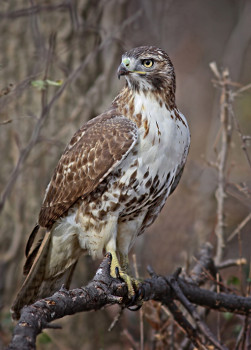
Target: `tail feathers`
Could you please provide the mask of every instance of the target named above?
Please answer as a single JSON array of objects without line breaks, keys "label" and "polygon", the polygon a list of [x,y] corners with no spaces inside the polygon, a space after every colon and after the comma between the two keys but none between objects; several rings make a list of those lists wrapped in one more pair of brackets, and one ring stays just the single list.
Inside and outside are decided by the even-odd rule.
[{"label": "tail feathers", "polygon": [[49,231],[47,231],[43,240],[35,257],[31,268],[23,284],[20,289],[11,309],[13,319],[18,319],[20,316],[20,311],[23,306],[30,304],[36,299],[39,294],[39,290],[45,275],[46,260],[48,253],[51,236]]},{"label": "tail feathers", "polygon": [[[24,272],[27,276],[21,288],[20,289],[11,309],[13,319],[19,319],[20,315],[20,310],[26,305],[32,304],[34,302],[39,299],[51,296],[56,291],[64,284],[66,288],[69,288],[73,272],[77,263],[78,259],[83,252],[79,246],[77,236],[74,234],[68,234],[66,241],[63,235],[63,237],[58,236],[55,242],[54,230],[45,232],[36,226],[30,236],[27,247],[26,252],[28,254],[26,262],[24,266]],[[32,245],[36,247],[32,251],[31,248]],[[36,237],[37,243],[33,242]],[[61,253],[65,251],[65,255]]]},{"label": "tail feathers", "polygon": [[32,250],[32,252],[28,255],[25,263],[23,269],[23,273],[24,275],[28,275],[29,271],[30,271],[33,264],[35,260],[41,245],[43,241],[43,239],[40,239],[37,243],[36,247]]},{"label": "tail feathers", "polygon": [[39,230],[40,226],[37,224],[34,228],[30,235],[26,245],[25,252],[26,257],[28,256],[31,248],[36,237]]},{"label": "tail feathers", "polygon": [[41,243],[40,241],[27,258],[25,272],[29,271],[29,272],[21,288],[20,289],[11,309],[13,319],[17,321],[20,317],[20,311],[25,305],[29,305],[33,303],[37,300],[51,296],[55,292],[64,284],[67,289],[69,289],[72,276],[78,260],[78,257],[72,260],[72,264],[59,272],[53,276],[46,276],[46,268],[51,241],[51,232],[47,231]]}]

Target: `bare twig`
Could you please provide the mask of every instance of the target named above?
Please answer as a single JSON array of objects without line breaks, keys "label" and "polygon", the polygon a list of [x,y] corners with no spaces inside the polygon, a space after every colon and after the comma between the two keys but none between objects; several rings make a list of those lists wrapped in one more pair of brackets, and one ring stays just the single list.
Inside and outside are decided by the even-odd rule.
[{"label": "bare twig", "polygon": [[237,259],[229,259],[224,261],[217,265],[218,270],[219,269],[223,269],[234,266],[246,265],[247,264],[247,260],[244,258],[241,258]]},{"label": "bare twig", "polygon": [[130,333],[129,333],[127,329],[125,329],[122,331],[122,335],[125,336],[128,341],[133,348],[131,349],[136,350],[140,349],[139,348],[139,345],[134,339]]},{"label": "bare twig", "polygon": [[5,120],[1,122],[0,121],[0,125],[5,125],[10,123],[14,120],[10,119],[6,119],[8,120]]},{"label": "bare twig", "polygon": [[244,332],[244,328],[242,327],[240,331],[236,340],[235,346],[234,350],[239,350],[239,347],[241,343],[243,334]]},{"label": "bare twig", "polygon": [[[248,152],[247,148],[249,140],[249,136],[245,135],[243,135],[238,119],[236,116],[232,107],[232,102],[229,106],[229,110],[231,114],[233,121],[234,121],[236,130],[241,140],[242,145],[242,149],[245,155],[250,168],[251,168],[251,158]],[[233,102],[234,99],[234,95],[231,91],[230,97]],[[248,87],[249,89],[251,86],[251,84],[249,84]],[[239,92],[241,90],[240,88]]]},{"label": "bare twig", "polygon": [[[144,350],[144,331],[143,314],[143,309],[141,308],[139,312],[140,324],[140,350]],[[139,279],[139,275],[137,265],[136,254],[133,254],[132,259],[133,257],[133,262],[134,268],[136,279]]]},{"label": "bare twig", "polygon": [[230,235],[227,239],[228,242],[230,242],[241,230],[251,219],[251,213],[249,213],[239,224],[236,228]]},{"label": "bare twig", "polygon": [[250,89],[251,89],[251,84],[248,84],[238,89],[237,91],[233,92],[233,97],[236,97],[240,95],[244,92]]},{"label": "bare twig", "polygon": [[[220,342],[221,340],[220,325],[220,315],[221,314],[217,313],[217,336],[219,340]],[[216,275],[216,279],[217,283],[216,288],[217,293],[220,293],[220,284],[219,286],[220,280],[220,276],[218,272]]]},{"label": "bare twig", "polygon": [[[3,210],[5,202],[7,198],[10,194],[13,188],[13,186],[22,170],[24,164],[33,148],[38,141],[42,127],[48,115],[50,109],[48,104],[46,104],[46,100],[47,92],[42,92],[42,105],[43,107],[39,118],[34,128],[30,139],[26,147],[20,150],[19,158],[15,167],[12,172],[6,185],[1,195],[0,206],[0,212]],[[50,45],[46,62],[45,67],[45,76],[46,78],[49,65],[51,61],[55,43],[55,36],[50,36]]]},{"label": "bare twig", "polygon": [[224,217],[224,206],[226,194],[225,193],[225,178],[226,166],[228,155],[229,146],[231,141],[232,131],[232,125],[231,116],[229,111],[230,99],[229,101],[230,81],[228,69],[224,69],[221,74],[217,67],[216,63],[211,63],[210,67],[217,79],[216,83],[218,83],[221,88],[220,107],[220,120],[222,128],[221,135],[221,145],[218,162],[218,184],[217,189],[215,194],[217,202],[217,222],[215,232],[217,239],[217,244],[215,260],[217,265],[222,260],[223,252],[225,246],[224,239],[225,220]]},{"label": "bare twig", "polygon": [[30,16],[38,13],[56,11],[68,11],[69,9],[69,1],[65,1],[60,3],[51,5],[36,5],[14,11],[9,11],[5,13],[1,12],[0,13],[0,18],[1,20],[6,19],[15,19],[17,18]]},{"label": "bare twig", "polygon": [[199,334],[197,334],[196,330],[191,324],[183,315],[174,302],[171,298],[166,297],[165,304],[166,305],[173,316],[175,320],[179,325],[185,332],[187,336],[193,344],[199,348],[205,349],[207,348],[203,346],[202,340],[200,338]]},{"label": "bare twig", "polygon": [[123,313],[124,309],[122,306],[119,311],[115,317],[114,318],[108,329],[108,332],[112,331],[115,326],[118,322]]},{"label": "bare twig", "polygon": [[201,320],[199,315],[195,308],[191,303],[186,297],[180,287],[175,277],[171,276],[172,277],[167,279],[167,280],[172,289],[176,295],[178,299],[186,309],[196,322],[197,327],[210,343],[214,345],[216,349],[225,350],[226,350],[226,347],[221,345],[205,323]]},{"label": "bare twig", "polygon": [[247,340],[247,336],[249,325],[249,318],[248,314],[245,318],[243,328],[243,335],[242,346],[242,350],[245,350],[245,345]]},{"label": "bare twig", "polygon": [[190,274],[194,282],[199,285],[203,284],[208,277],[208,272],[213,276],[215,277],[217,272],[213,259],[213,249],[212,245],[208,242],[206,242],[202,247],[199,254],[199,258],[198,260],[194,258],[196,261],[196,263],[192,270]]}]

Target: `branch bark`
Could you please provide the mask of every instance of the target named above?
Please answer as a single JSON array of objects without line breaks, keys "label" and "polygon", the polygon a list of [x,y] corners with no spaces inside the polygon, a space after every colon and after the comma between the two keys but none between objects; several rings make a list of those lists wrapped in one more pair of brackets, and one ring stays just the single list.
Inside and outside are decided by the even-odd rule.
[{"label": "branch bark", "polygon": [[[27,306],[22,309],[20,319],[14,330],[12,340],[8,348],[10,350],[20,349],[27,350],[36,349],[36,339],[37,335],[47,328],[55,328],[51,322],[62,317],[80,312],[100,309],[108,305],[119,304],[125,307],[130,306],[131,301],[127,298],[127,288],[124,282],[118,279],[114,279],[110,275],[111,254],[107,254],[96,273],[92,281],[85,287],[79,289],[67,290],[62,288],[51,297],[36,302],[32,305]],[[179,277],[179,272],[167,277],[157,275],[151,270],[151,277],[142,282],[136,293],[138,299],[159,301],[167,306],[177,322],[184,330],[189,338],[196,346],[201,345],[204,349],[206,344],[210,343],[214,345],[216,349],[227,350],[215,337],[200,318],[195,308],[196,304],[211,309],[222,311],[226,311],[243,315],[247,315],[251,307],[251,297],[244,297],[233,294],[218,293],[201,288],[194,283],[188,282],[183,278]],[[196,327],[192,326],[174,301],[179,300],[190,314]],[[208,341],[204,341],[205,337]]]}]

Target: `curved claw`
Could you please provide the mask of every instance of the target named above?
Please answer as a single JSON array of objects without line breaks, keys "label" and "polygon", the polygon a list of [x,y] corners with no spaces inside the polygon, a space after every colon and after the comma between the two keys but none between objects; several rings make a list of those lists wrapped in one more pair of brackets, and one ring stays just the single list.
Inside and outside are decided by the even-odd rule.
[{"label": "curved claw", "polygon": [[[127,305],[126,307],[131,311],[137,311],[142,307],[143,303],[144,290],[140,287],[135,291],[135,293],[131,298],[131,299]],[[134,306],[132,309],[131,306]]]},{"label": "curved claw", "polygon": [[120,275],[118,266],[116,266],[115,269],[115,274],[117,279],[120,279],[121,278]]},{"label": "curved claw", "polygon": [[127,308],[131,307],[129,306],[134,306],[135,305],[137,300],[137,296],[136,293],[133,295],[132,295],[128,303],[127,304]]},{"label": "curved claw", "polygon": [[145,294],[145,290],[141,287],[139,287],[136,293],[137,294],[137,298],[145,299],[144,298]]},{"label": "curved claw", "polygon": [[128,305],[127,309],[134,312],[139,310],[139,308],[140,310],[143,305],[143,303],[141,304],[134,307],[136,308],[132,308],[129,306]]}]

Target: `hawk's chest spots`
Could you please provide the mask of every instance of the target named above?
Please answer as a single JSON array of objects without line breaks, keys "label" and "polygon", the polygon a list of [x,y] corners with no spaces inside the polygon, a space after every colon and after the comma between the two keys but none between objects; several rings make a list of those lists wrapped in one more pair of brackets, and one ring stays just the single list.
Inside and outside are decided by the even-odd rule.
[{"label": "hawk's chest spots", "polygon": [[130,117],[138,125],[138,141],[134,148],[125,160],[121,164],[122,176],[119,181],[122,187],[134,197],[148,195],[154,192],[159,195],[167,189],[175,177],[176,172],[178,168],[183,161],[184,155],[184,149],[188,141],[188,130],[185,124],[175,118],[175,114],[173,114],[166,108],[165,104],[154,96],[137,93],[131,101],[133,101],[133,108],[128,108],[134,112]]}]

